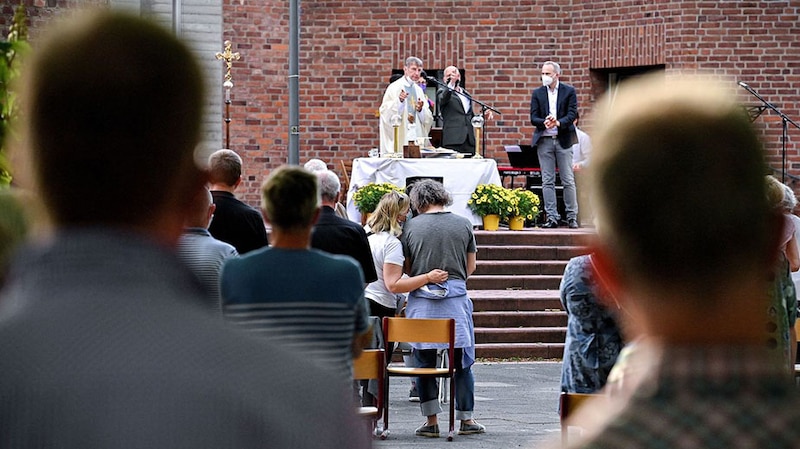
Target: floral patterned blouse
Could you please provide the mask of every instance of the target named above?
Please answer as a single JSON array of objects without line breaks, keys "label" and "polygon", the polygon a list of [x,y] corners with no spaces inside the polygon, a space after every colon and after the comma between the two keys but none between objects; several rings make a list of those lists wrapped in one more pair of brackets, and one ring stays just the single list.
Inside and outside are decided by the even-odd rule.
[{"label": "floral patterned blouse", "polygon": [[561,390],[567,392],[590,393],[600,390],[605,384],[609,373],[615,362],[623,344],[619,329],[611,311],[599,303],[596,298],[596,283],[590,256],[582,255],[571,259],[566,266],[560,287],[560,300],[568,315],[568,319],[561,378]]}]

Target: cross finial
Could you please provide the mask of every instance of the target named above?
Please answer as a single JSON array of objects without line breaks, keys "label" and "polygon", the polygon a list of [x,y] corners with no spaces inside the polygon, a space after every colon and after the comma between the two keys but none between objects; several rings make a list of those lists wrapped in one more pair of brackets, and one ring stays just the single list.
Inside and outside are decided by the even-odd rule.
[{"label": "cross finial", "polygon": [[232,78],[231,74],[232,62],[234,60],[240,60],[240,53],[231,51],[232,46],[232,42],[227,39],[224,43],[224,52],[221,53],[219,52],[216,53],[216,59],[225,61],[226,67],[225,82],[231,82]]}]

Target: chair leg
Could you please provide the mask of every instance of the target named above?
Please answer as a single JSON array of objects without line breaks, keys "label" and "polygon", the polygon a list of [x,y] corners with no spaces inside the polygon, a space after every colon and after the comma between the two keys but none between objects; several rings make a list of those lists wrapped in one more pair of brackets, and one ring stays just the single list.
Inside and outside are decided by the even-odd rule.
[{"label": "chair leg", "polygon": [[[449,427],[448,442],[453,440],[455,424],[454,415],[454,401],[455,385],[453,376],[451,376],[449,381],[450,383],[450,399],[449,410],[450,414],[449,419]],[[441,379],[443,384],[446,379]]]},{"label": "chair leg", "polygon": [[[445,377],[438,379],[439,383],[439,396],[438,398],[441,404],[447,403],[448,399],[448,388]],[[442,350],[441,349],[437,351],[437,355],[439,368],[448,368],[447,351],[446,349]]]},{"label": "chair leg", "polygon": [[[387,373],[384,376],[383,401],[382,407],[383,419],[383,428],[379,435],[380,439],[383,440],[387,439],[389,434],[389,377]],[[377,434],[377,428],[376,431]]]}]

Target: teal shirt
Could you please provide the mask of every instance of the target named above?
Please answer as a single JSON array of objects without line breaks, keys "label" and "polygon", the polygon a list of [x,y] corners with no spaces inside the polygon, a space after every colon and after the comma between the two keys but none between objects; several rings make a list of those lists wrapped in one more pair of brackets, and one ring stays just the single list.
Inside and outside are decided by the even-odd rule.
[{"label": "teal shirt", "polygon": [[226,318],[247,330],[263,337],[277,340],[288,349],[301,351],[332,368],[347,380],[351,379],[352,359],[351,351],[354,335],[366,332],[369,327],[368,309],[364,295],[364,279],[359,265],[349,256],[333,255],[316,250],[291,250],[268,247],[251,252],[240,258],[228,260],[223,267],[221,278],[221,290]]}]

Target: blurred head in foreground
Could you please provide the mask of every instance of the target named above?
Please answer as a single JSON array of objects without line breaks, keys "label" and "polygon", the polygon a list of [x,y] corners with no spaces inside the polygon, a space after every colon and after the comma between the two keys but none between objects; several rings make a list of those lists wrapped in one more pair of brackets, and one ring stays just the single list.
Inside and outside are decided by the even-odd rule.
[{"label": "blurred head in foreground", "polygon": [[[757,285],[763,289],[775,254],[777,220],[766,200],[762,146],[744,111],[736,102],[734,93],[703,77],[667,79],[661,77],[646,77],[626,83],[614,99],[605,99],[596,110],[604,116],[594,134],[595,150],[593,155],[592,188],[597,216],[601,276],[628,309],[640,312],[658,335],[668,323],[657,324],[658,313],[676,313],[676,319],[690,309],[699,312],[697,320],[709,319],[708,314],[740,305],[737,299],[746,292],[758,292]],[[764,306],[755,298],[748,307]]]},{"label": "blurred head in foreground", "polygon": [[186,46],[157,24],[128,15],[99,12],[57,27],[35,54],[30,66],[26,86],[26,148],[37,187],[50,217],[58,227],[96,225],[146,230],[172,241],[177,240],[190,200],[206,181],[192,159],[198,141],[202,106],[202,80],[198,65]]}]

